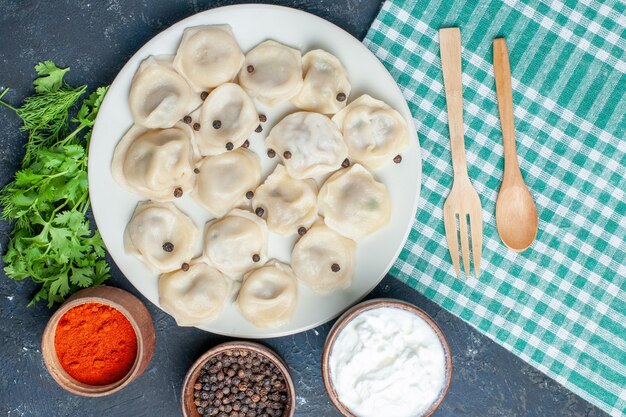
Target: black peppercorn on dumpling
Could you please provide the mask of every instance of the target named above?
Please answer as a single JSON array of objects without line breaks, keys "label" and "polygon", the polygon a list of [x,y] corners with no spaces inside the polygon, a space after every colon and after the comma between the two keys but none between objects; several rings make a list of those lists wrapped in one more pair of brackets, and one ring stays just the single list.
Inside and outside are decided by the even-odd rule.
[{"label": "black peppercorn on dumpling", "polygon": [[126,251],[138,257],[150,269],[157,272],[169,272],[180,268],[183,263],[188,263],[193,256],[193,252],[198,235],[198,230],[190,218],[185,215],[172,203],[162,203],[150,201],[145,201],[138,204],[124,234],[124,246]]},{"label": "black peppercorn on dumpling", "polygon": [[355,263],[356,243],[352,240],[343,236],[326,226],[322,221],[319,221],[298,240],[293,249],[291,260],[293,269],[299,281],[306,285],[314,291],[321,294],[326,294],[332,291],[349,287],[353,278]]},{"label": "black peppercorn on dumpling", "polygon": [[275,260],[271,260],[265,265],[246,274],[237,298],[237,304],[244,317],[258,327],[278,327],[290,321],[297,302],[297,284],[295,275],[289,266]]},{"label": "black peppercorn on dumpling", "polygon": [[317,199],[318,187],[313,179],[297,180],[288,175],[285,168],[282,164],[278,164],[272,174],[268,176],[264,183],[256,189],[252,202],[252,209],[263,208],[269,229],[283,235],[291,235],[296,233],[300,227],[309,228],[317,218]]},{"label": "black peppercorn on dumpling", "polygon": [[159,302],[162,308],[174,317],[179,326],[194,326],[214,320],[221,312],[230,296],[232,282],[216,269],[211,267],[205,263],[199,261],[193,263],[184,270],[182,269],[161,275],[159,282]]},{"label": "black peppercorn on dumpling", "polygon": [[328,178],[322,186],[318,195],[318,203],[319,211],[328,227],[351,239],[356,241],[374,233],[383,227],[389,222],[391,215],[391,202],[388,188],[382,183],[377,181],[370,172],[361,165],[355,164],[350,167],[336,172]]},{"label": "black peppercorn on dumpling", "polygon": [[325,114],[334,114],[345,107],[351,90],[351,86],[345,69],[341,62],[333,55],[323,50],[317,49],[307,53],[302,57],[304,79],[302,87],[297,95],[290,100],[297,107],[303,110],[319,112]]},{"label": "black peppercorn on dumpling", "polygon": [[174,60],[174,66],[189,82],[194,88],[196,92],[207,91],[224,83],[234,80],[244,60],[244,56],[237,42],[229,25],[208,25],[192,27],[185,29],[182,39]]},{"label": "black peppercorn on dumpling", "polygon": [[371,169],[376,169],[392,162],[398,162],[394,158],[409,146],[409,135],[406,121],[398,112],[382,101],[373,98],[365,94],[356,99],[332,118],[341,131],[348,148],[348,154],[351,159]]},{"label": "black peppercorn on dumpling", "polygon": [[134,193],[159,201],[170,201],[180,197],[186,192],[191,191],[195,181],[194,166],[195,158],[191,139],[192,135],[191,128],[183,123],[177,123],[172,128],[158,129],[148,129],[135,125],[125,134],[116,147],[113,158],[111,168],[113,176],[118,183]]},{"label": "black peppercorn on dumpling", "polygon": [[285,117],[272,128],[266,140],[266,145],[280,156],[290,176],[297,179],[311,178],[328,173],[340,168],[342,163],[347,156],[347,148],[338,128],[327,116],[312,112],[296,112]]},{"label": "black peppercorn on dumpling", "polygon": [[264,264],[267,259],[268,232],[266,223],[262,218],[248,211],[239,209],[234,209],[225,216],[208,222],[205,227],[203,256],[207,263],[231,278],[240,279],[242,274],[257,266]]},{"label": "black peppercorn on dumpling", "polygon": [[200,98],[185,79],[172,67],[172,58],[164,56],[150,56],[141,63],[132,81],[129,97],[129,105],[132,116],[136,124],[149,128],[165,128],[170,127],[199,106],[201,102]]},{"label": "black peppercorn on dumpling", "polygon": [[195,143],[200,155],[215,155],[230,151],[239,147],[252,135],[259,122],[257,111],[251,99],[239,85],[232,83],[226,83],[214,89],[208,96],[201,107],[192,114]]},{"label": "black peppercorn on dumpling", "polygon": [[266,40],[247,53],[239,75],[239,83],[250,95],[266,105],[273,106],[288,101],[300,91],[303,82],[302,73],[302,60],[300,51],[271,40]]},{"label": "black peppercorn on dumpling", "polygon": [[241,148],[218,155],[204,157],[198,167],[197,179],[191,196],[214,217],[222,217],[233,208],[240,207],[249,207],[250,199],[245,196],[252,191],[252,195],[260,182],[261,176],[261,170],[259,158],[255,153],[246,149]]}]

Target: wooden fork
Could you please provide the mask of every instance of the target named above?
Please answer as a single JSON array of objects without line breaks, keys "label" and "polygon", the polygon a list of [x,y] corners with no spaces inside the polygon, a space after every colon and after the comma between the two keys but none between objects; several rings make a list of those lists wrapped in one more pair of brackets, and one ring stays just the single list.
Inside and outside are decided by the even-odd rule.
[{"label": "wooden fork", "polygon": [[[482,246],[482,209],[479,197],[468,178],[464,139],[462,86],[461,45],[460,32],[459,28],[444,28],[439,30],[440,38],[440,48],[448,115],[454,176],[453,185],[445,203],[443,210],[445,231],[451,257],[458,277],[460,277],[459,247],[457,227],[457,218],[459,224],[462,256],[465,274],[470,276],[470,236],[473,255],[475,276],[479,277]],[[468,233],[468,220],[471,228]]]}]

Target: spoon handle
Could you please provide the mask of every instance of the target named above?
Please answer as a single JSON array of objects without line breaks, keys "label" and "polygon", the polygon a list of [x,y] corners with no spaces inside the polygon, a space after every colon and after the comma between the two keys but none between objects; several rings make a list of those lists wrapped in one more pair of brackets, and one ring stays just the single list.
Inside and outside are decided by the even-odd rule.
[{"label": "spoon handle", "polygon": [[497,101],[499,110],[504,149],[505,166],[504,178],[510,174],[516,175],[519,171],[519,167],[516,150],[513,105],[512,97],[511,76],[508,49],[504,38],[496,38],[494,41],[494,71],[496,83]]}]

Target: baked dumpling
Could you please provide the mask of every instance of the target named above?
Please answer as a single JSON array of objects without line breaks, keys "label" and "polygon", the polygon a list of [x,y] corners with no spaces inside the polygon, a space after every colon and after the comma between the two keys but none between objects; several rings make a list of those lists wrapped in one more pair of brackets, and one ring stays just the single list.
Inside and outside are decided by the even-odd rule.
[{"label": "baked dumpling", "polygon": [[159,282],[159,303],[164,310],[173,316],[179,326],[194,326],[214,320],[221,312],[229,299],[231,282],[216,269],[202,262],[195,262],[187,265],[182,269],[161,275]]},{"label": "baked dumpling", "polygon": [[266,140],[267,147],[275,151],[282,159],[287,171],[291,177],[298,179],[311,178],[331,172],[340,168],[347,155],[347,148],[337,127],[329,118],[319,113],[307,112],[296,112],[285,117],[272,128]]},{"label": "baked dumpling", "polygon": [[198,231],[193,222],[172,203],[164,203],[145,201],[138,204],[124,234],[124,245],[126,252],[134,254],[152,270],[158,272],[169,272],[181,268],[182,263],[188,263],[193,256],[194,247],[198,236]]},{"label": "baked dumpling", "polygon": [[172,58],[150,56],[141,63],[132,81],[129,96],[129,108],[135,123],[148,128],[165,128],[170,127],[198,107],[201,103],[200,96],[194,92],[188,82],[172,67]]},{"label": "baked dumpling", "polygon": [[252,202],[253,209],[262,208],[268,227],[272,231],[285,235],[290,235],[296,233],[302,228],[307,229],[313,224],[317,217],[317,199],[318,187],[313,179],[299,180],[290,177],[283,165],[278,164],[272,174],[268,176],[264,183],[256,189]]},{"label": "baked dumpling", "polygon": [[320,214],[324,216],[325,222],[330,228],[351,239],[358,240],[375,232],[387,224],[390,218],[391,210],[390,196],[386,186],[375,180],[371,173],[359,164],[355,164],[348,168],[338,171],[329,177],[323,185],[318,196],[318,206]]},{"label": "baked dumpling", "polygon": [[382,101],[374,99],[368,95],[362,95],[334,116],[332,120],[339,126],[348,147],[348,154],[351,160],[362,164],[371,169],[375,169],[389,163],[409,145],[409,135],[406,121],[398,112]]},{"label": "baked dumpling", "polygon": [[234,80],[244,60],[244,56],[237,42],[229,25],[209,25],[192,27],[185,29],[181,42],[174,59],[174,66],[189,82],[197,92],[209,90],[220,85]]},{"label": "baked dumpling", "polygon": [[266,40],[247,53],[239,75],[239,84],[253,97],[270,107],[288,101],[297,94],[302,86],[302,60],[300,51],[271,40]]},{"label": "baked dumpling", "polygon": [[239,279],[241,275],[254,267],[261,265],[267,260],[268,232],[266,223],[263,219],[248,211],[239,209],[234,209],[223,218],[209,221],[206,226],[205,230],[203,254],[207,262],[231,278]]},{"label": "baked dumpling", "polygon": [[356,243],[352,240],[341,235],[328,227],[322,222],[318,222],[303,236],[298,240],[294,247],[291,259],[292,267],[299,281],[311,288],[315,292],[325,294],[338,289],[344,289],[350,286],[354,272]]},{"label": "baked dumpling", "polygon": [[135,125],[125,134],[116,147],[112,162],[112,175],[118,183],[131,191],[154,200],[163,201],[170,201],[181,196],[192,189],[195,181],[194,167],[195,159],[191,139],[192,135],[191,128],[183,123],[177,123],[172,128],[158,129],[148,129]]},{"label": "baked dumpling", "polygon": [[218,155],[205,157],[198,166],[198,173],[192,197],[214,217],[221,217],[234,208],[249,204],[251,196],[248,192],[253,192],[260,183],[261,173],[259,158],[255,153],[243,148],[239,148],[229,152]]},{"label": "baked dumpling", "polygon": [[304,81],[303,85],[299,92],[291,101],[295,106],[303,110],[312,111],[327,114],[334,114],[345,107],[350,93],[351,87],[348,79],[346,70],[340,61],[333,55],[321,49],[309,51],[302,57]]},{"label": "baked dumpling", "polygon": [[289,266],[275,260],[271,260],[265,265],[246,274],[239,292],[237,303],[243,316],[257,327],[278,327],[289,322],[292,316],[297,300],[297,282],[292,270]]},{"label": "baked dumpling", "polygon": [[239,85],[232,83],[226,83],[213,90],[208,96],[201,107],[192,114],[192,125],[198,150],[201,155],[217,155],[238,148],[253,134],[255,129],[259,124],[259,118],[255,107],[251,99]]}]

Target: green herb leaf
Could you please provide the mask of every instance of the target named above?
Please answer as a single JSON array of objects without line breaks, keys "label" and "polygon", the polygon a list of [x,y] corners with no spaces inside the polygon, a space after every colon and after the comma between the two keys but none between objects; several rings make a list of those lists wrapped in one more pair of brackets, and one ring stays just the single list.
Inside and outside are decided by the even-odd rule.
[{"label": "green herb leaf", "polygon": [[37,94],[25,99],[21,107],[15,108],[1,100],[6,91],[0,94],[0,104],[16,112],[23,122],[22,130],[28,133],[25,156],[21,168],[16,174],[14,180],[0,190],[0,204],[2,208],[2,218],[14,222],[7,250],[3,257],[6,264],[4,271],[11,278],[17,280],[30,279],[41,286],[29,305],[39,301],[46,301],[50,307],[78,289],[94,285],[101,285],[109,276],[109,267],[103,257],[105,253],[104,245],[98,231],[92,232],[85,214],[89,208],[86,147],[98,110],[108,88],[100,87],[81,103],[74,118],[70,118],[70,113],[76,110],[80,97],[86,92],[86,86],[73,88],[62,81],[69,68],[60,70],[52,61],[46,61],[37,65],[35,69],[41,76],[34,81]]},{"label": "green herb leaf", "polygon": [[34,80],[33,84],[37,93],[44,93],[57,91],[62,85],[64,76],[71,68],[59,69],[51,60],[38,63],[35,67],[35,71],[42,76]]}]

